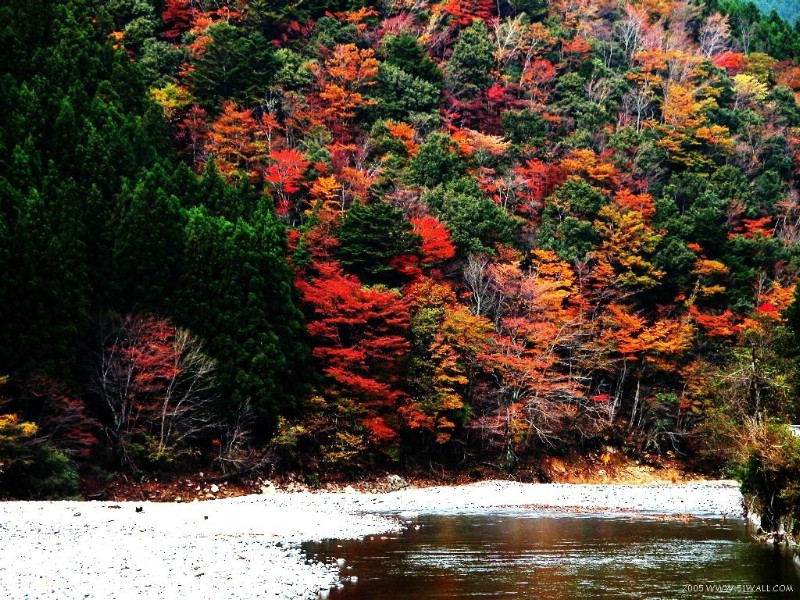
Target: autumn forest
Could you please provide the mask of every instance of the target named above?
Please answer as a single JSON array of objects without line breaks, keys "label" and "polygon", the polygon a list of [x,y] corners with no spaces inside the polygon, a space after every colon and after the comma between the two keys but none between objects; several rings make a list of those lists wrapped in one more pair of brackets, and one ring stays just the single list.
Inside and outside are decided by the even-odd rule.
[{"label": "autumn forest", "polygon": [[385,470],[465,470],[477,465],[536,478],[539,458],[613,447],[637,460],[670,456],[700,472],[738,476],[747,489],[774,495],[776,515],[799,507],[800,447],[786,425],[800,420],[800,312],[795,287],[800,269],[800,29],[756,5],[732,0],[309,0],[9,0],[0,10],[0,488],[6,497],[74,496],[86,474],[169,475],[203,467],[225,473],[294,471],[312,482]]}]

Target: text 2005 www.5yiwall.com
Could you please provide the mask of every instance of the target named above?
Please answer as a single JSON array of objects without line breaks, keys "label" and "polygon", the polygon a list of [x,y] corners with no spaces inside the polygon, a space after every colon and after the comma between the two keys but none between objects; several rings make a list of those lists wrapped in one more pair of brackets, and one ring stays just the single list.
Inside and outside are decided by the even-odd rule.
[{"label": "text 2005 www.5yiwall.com", "polygon": [[740,593],[793,593],[793,586],[784,584],[688,584],[684,585],[684,592],[717,592]]}]

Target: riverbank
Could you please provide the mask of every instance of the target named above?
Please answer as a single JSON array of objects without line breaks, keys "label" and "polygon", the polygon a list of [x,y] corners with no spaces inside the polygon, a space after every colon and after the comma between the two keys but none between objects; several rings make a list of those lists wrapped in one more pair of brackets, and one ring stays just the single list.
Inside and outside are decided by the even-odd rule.
[{"label": "riverbank", "polygon": [[211,598],[215,600],[247,598],[294,599],[314,598],[318,590],[329,588],[338,581],[338,565],[309,562],[299,549],[301,542],[328,538],[349,539],[401,531],[404,518],[412,518],[415,513],[467,513],[498,511],[586,512],[709,517],[742,517],[741,496],[734,482],[705,482],[638,486],[616,485],[526,484],[512,482],[489,481],[464,486],[411,488],[383,494],[346,490],[340,493],[273,493],[205,502],[180,503],[84,502],[9,502],[0,504],[0,594],[9,599],[58,598]]}]

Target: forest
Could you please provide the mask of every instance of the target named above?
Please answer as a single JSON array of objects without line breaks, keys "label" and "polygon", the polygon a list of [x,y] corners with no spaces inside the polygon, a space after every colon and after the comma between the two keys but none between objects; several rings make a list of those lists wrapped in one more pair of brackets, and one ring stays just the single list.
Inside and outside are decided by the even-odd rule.
[{"label": "forest", "polygon": [[0,7],[0,372],[0,491],[9,498],[75,496],[85,477],[165,477],[202,468],[227,473],[296,471],[311,483],[389,470],[457,472],[482,464],[513,476],[536,478],[539,459],[613,447],[636,459],[676,458],[698,472],[738,476],[746,489],[772,497],[776,515],[800,508],[800,443],[786,425],[798,422],[800,307],[797,294],[800,226],[800,31],[751,3],[728,0],[309,0],[9,0]]},{"label": "forest", "polygon": [[774,10],[779,16],[794,25],[800,16],[800,4],[795,0],[758,0],[755,4],[760,11],[768,16]]}]

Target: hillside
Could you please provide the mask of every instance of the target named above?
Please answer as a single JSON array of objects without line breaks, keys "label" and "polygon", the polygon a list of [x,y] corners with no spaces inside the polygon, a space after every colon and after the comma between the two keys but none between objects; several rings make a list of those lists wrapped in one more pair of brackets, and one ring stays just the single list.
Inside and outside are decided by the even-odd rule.
[{"label": "hillside", "polygon": [[0,128],[0,313],[0,374],[4,375],[0,441],[0,485],[6,495],[33,497],[76,494],[80,475],[96,484],[117,472],[141,480],[203,470],[233,476],[294,472],[310,483],[392,471],[484,474],[489,469],[528,479],[547,478],[542,457],[623,455],[647,462],[678,460],[695,470],[736,472],[752,490],[773,496],[793,479],[799,452],[783,424],[798,421],[798,197],[800,36],[791,26],[736,3],[447,0],[224,2],[28,2],[13,0],[0,8],[3,124]]},{"label": "hillside", "polygon": [[796,0],[757,0],[754,2],[763,14],[768,15],[774,10],[784,19],[793,24],[800,18],[800,3]]}]

